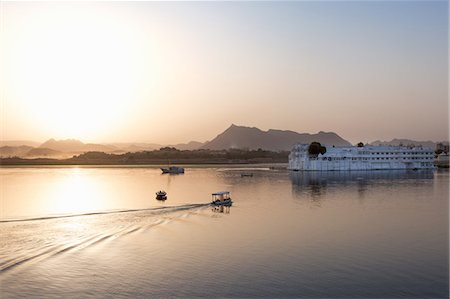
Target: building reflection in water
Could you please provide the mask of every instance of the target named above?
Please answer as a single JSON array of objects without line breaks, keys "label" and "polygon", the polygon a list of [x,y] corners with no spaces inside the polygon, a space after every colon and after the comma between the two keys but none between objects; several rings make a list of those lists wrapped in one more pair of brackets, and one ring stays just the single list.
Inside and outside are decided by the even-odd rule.
[{"label": "building reflection in water", "polygon": [[422,170],[418,171],[406,170],[373,170],[371,171],[298,171],[300,172],[291,171],[289,175],[291,180],[293,195],[297,198],[303,198],[306,194],[316,206],[320,206],[323,199],[329,190],[336,187],[347,187],[353,189],[357,192],[360,199],[363,199],[367,191],[371,185],[380,184],[394,184],[398,181],[411,180],[424,180],[433,179],[434,175],[434,170]]}]

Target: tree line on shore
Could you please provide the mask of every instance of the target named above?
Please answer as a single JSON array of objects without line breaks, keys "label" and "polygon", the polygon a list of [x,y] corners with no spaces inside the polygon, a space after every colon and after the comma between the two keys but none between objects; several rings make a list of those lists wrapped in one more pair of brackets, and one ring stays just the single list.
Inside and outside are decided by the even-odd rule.
[{"label": "tree line on shore", "polygon": [[157,150],[150,151],[130,152],[120,154],[116,154],[94,151],[84,153],[68,159],[51,159],[47,158],[27,159],[16,157],[1,159],[1,164],[5,165],[48,164],[62,165],[67,164],[161,164],[176,163],[197,164],[220,163],[287,163],[289,152],[285,151],[276,152],[260,149],[255,150],[243,149],[213,150],[202,149],[196,150],[181,150],[171,147],[164,147]]}]

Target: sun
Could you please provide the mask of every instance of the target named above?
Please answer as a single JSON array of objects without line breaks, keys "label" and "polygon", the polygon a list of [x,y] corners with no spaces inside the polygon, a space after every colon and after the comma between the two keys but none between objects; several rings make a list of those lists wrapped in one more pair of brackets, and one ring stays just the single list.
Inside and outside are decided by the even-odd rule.
[{"label": "sun", "polygon": [[[95,9],[84,9],[80,6],[50,4],[41,4],[33,10],[31,6],[24,24],[5,21],[8,27],[2,34],[3,49],[2,60],[5,66],[4,75],[5,84],[8,88],[6,100],[9,111],[19,114],[31,124],[38,127],[52,137],[64,137],[94,139],[118,128],[126,121],[126,114],[130,107],[129,103],[142,95],[142,87],[149,79],[150,58],[146,43],[134,28],[123,28],[137,25],[132,22],[117,22],[113,13],[103,10],[101,14]],[[14,10],[10,10],[5,17],[14,18]]]}]

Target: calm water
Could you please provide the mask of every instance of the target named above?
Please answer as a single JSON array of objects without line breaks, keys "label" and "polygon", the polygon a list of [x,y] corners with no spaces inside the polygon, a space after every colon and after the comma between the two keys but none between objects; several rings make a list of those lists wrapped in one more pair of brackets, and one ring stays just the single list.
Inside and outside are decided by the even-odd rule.
[{"label": "calm water", "polygon": [[[65,168],[1,168],[0,277],[1,298],[28,297],[52,298],[145,297],[242,297],[361,298],[449,298],[448,220],[449,172],[419,172],[290,173],[286,170],[223,168],[187,168],[185,175],[161,175],[157,168],[84,168],[69,167]],[[213,191],[230,190],[235,204],[228,210],[213,211],[207,204]],[[166,190],[169,197],[165,204],[154,200],[156,190]],[[242,172],[253,172],[254,176],[241,178]]]}]

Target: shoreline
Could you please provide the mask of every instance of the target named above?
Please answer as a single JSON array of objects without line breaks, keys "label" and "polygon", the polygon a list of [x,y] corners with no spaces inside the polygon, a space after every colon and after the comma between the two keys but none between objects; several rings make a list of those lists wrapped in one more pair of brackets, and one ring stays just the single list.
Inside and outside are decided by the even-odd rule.
[{"label": "shoreline", "polygon": [[[41,167],[56,168],[79,168],[77,167],[84,168],[156,168],[167,167],[167,164],[152,164],[148,163],[132,164],[78,164],[74,163],[70,164],[4,164],[0,163],[0,168],[37,168]],[[271,163],[180,163],[176,165],[181,167],[198,168],[206,168],[210,167],[213,168],[218,167],[237,168],[264,168],[283,169],[287,169],[289,163],[281,162],[275,162]]]}]

